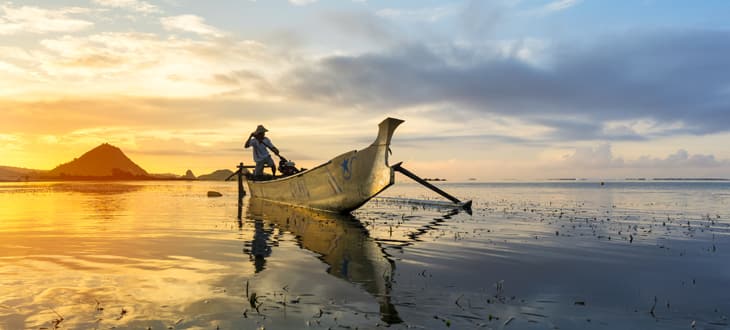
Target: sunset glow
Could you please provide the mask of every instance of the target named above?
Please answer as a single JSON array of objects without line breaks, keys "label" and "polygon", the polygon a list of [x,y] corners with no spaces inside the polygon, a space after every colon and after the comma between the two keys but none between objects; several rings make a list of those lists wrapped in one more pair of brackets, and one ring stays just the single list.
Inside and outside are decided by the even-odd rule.
[{"label": "sunset glow", "polygon": [[105,142],[115,145],[149,173],[203,174],[251,161],[250,150],[243,150],[244,139],[259,124],[265,125],[274,144],[299,166],[312,167],[340,153],[369,145],[380,121],[389,116],[406,120],[393,139],[393,157],[422,175],[452,180],[575,177],[606,178],[645,177],[730,177],[730,61],[730,3],[724,2],[534,0],[466,1],[246,1],[230,2],[114,0],[41,1],[0,2],[0,165],[49,170]]}]

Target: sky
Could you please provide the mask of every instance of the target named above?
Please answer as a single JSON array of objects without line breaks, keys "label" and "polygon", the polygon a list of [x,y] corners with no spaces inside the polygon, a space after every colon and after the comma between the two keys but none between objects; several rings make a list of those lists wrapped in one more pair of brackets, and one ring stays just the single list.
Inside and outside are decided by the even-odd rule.
[{"label": "sky", "polygon": [[0,165],[50,170],[105,142],[118,146],[147,172],[183,174],[188,168],[198,175],[252,161],[251,151],[243,149],[244,140],[260,123],[267,127],[273,143],[298,166],[312,167],[346,151],[363,148],[374,140],[379,122],[388,116],[405,120],[393,138],[391,162],[403,161],[405,167],[420,175],[458,181],[473,178],[480,180],[571,178],[620,179],[630,177],[730,177],[730,2],[722,0],[689,1],[671,0],[496,0],[486,1],[262,0],[254,1],[142,0],[0,1]]}]

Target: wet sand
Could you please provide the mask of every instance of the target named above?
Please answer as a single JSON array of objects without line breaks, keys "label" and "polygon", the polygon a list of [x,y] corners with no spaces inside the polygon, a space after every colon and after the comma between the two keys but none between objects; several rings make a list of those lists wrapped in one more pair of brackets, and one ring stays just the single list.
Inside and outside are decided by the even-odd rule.
[{"label": "wet sand", "polygon": [[[116,183],[0,184],[0,328],[135,329],[345,328],[424,328],[647,329],[728,328],[730,297],[724,288],[730,287],[730,188],[728,183],[583,183],[542,183],[462,184],[438,183],[455,195],[475,200],[473,216],[442,207],[414,204],[405,199],[438,199],[420,186],[399,183],[349,217],[283,207],[245,198],[242,220],[238,221],[235,184],[223,183],[149,182],[145,183]],[[208,189],[223,192],[223,198],[206,198]]]}]

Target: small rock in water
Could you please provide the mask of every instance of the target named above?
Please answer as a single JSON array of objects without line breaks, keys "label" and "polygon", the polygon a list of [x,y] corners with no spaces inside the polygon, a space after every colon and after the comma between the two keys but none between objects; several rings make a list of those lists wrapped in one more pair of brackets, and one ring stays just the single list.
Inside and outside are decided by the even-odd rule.
[{"label": "small rock in water", "polygon": [[207,194],[208,197],[221,197],[222,195],[221,193],[214,191],[208,191]]}]

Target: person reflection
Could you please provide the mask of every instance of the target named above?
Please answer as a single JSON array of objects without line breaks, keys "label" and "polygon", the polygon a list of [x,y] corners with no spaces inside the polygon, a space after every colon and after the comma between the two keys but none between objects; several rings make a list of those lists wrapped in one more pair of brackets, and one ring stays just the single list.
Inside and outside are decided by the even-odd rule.
[{"label": "person reflection", "polygon": [[264,220],[254,220],[254,235],[252,240],[244,245],[243,252],[249,255],[249,260],[253,261],[255,273],[258,273],[265,269],[266,258],[270,256],[272,251],[271,245],[276,245],[276,241],[272,243],[270,238],[273,234],[274,228],[273,224],[269,224],[268,227],[264,224]]}]

